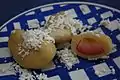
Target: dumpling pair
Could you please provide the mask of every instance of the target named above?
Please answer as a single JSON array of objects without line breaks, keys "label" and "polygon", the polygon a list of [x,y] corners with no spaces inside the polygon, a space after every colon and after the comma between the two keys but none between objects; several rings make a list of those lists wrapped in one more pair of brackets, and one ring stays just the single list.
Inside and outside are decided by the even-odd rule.
[{"label": "dumpling pair", "polygon": [[[11,52],[13,57],[17,63],[21,66],[25,68],[36,69],[44,68],[48,66],[50,64],[56,53],[56,52],[55,41],[56,43],[57,44],[64,42],[72,40],[71,39],[71,34],[70,29],[71,28],[67,27],[68,26],[70,25],[66,25],[67,26],[65,27],[66,26],[61,24],[63,24],[63,22],[58,23],[58,19],[60,18],[56,19],[56,18],[62,16],[62,15],[57,16],[58,14],[62,14],[60,13],[59,13],[55,15],[55,19],[52,19],[53,20],[51,22],[51,18],[47,21],[46,25],[47,29],[43,30],[45,31],[39,29],[31,30],[23,31],[25,30],[14,30],[11,34],[8,42],[8,46]],[[58,28],[60,27],[60,24],[62,28]],[[52,22],[53,21],[53,23],[50,23]]]}]

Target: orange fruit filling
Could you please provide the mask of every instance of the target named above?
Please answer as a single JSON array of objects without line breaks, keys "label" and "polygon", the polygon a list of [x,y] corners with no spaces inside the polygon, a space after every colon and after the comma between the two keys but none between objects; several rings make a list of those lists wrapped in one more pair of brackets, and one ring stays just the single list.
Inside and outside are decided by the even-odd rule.
[{"label": "orange fruit filling", "polygon": [[84,33],[77,35],[75,35],[72,37],[71,46],[72,51],[77,55],[84,58],[101,58],[103,56],[107,56],[112,49],[112,41],[110,37],[104,34],[100,34],[92,32],[84,32]]},{"label": "orange fruit filling", "polygon": [[80,40],[76,48],[78,51],[79,52],[83,53],[87,55],[93,55],[100,54],[104,52],[104,49],[102,45],[94,40],[95,39],[83,39],[85,40]]}]

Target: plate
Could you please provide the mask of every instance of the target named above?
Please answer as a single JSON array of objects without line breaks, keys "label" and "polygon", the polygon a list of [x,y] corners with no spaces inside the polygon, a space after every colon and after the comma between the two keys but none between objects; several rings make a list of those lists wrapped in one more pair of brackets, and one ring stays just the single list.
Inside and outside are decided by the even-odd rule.
[{"label": "plate", "polygon": [[[61,2],[63,3],[58,3],[50,4],[42,6],[37,7],[24,12],[16,16],[10,20],[0,27],[0,80],[14,80],[18,79],[19,75],[13,71],[9,69],[11,65],[14,60],[10,54],[10,52],[8,48],[8,42],[9,36],[12,30],[17,29],[30,29],[40,27],[41,24],[42,26],[47,19],[48,19],[50,15],[57,13],[61,11],[66,11],[69,13],[67,14],[73,17],[73,18],[80,19],[83,23],[83,25],[92,25],[94,29],[96,29],[99,31],[101,31],[111,37],[113,42],[114,47],[108,59],[95,60],[91,61],[87,60],[81,58],[79,59],[80,63],[75,65],[72,69],[69,70],[66,68],[61,64],[57,63],[54,60],[54,64],[55,66],[49,69],[44,71],[40,70],[32,70],[37,72],[36,73],[42,73],[44,72],[50,79],[51,80],[107,80],[105,79],[112,80],[120,80],[120,36],[120,12],[119,10],[103,5],[93,3],[85,2]],[[104,27],[100,27],[100,25],[99,25],[102,20],[106,20],[108,19],[113,23],[111,27],[106,28]]]}]

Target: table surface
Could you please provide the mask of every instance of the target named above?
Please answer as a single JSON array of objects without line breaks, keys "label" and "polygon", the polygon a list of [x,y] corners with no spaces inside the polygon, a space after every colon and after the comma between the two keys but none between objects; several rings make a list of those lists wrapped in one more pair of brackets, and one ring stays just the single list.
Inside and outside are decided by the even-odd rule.
[{"label": "table surface", "polygon": [[83,1],[97,3],[107,5],[115,8],[120,9],[120,0],[2,0],[0,3],[0,26],[13,17],[22,12],[24,12],[24,11],[38,6],[46,4],[58,2],[71,1]]}]

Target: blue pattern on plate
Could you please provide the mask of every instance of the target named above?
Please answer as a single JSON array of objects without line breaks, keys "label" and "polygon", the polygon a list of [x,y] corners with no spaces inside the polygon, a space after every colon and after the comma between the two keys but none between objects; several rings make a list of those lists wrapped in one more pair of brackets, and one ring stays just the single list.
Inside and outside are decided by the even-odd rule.
[{"label": "blue pattern on plate", "polygon": [[[37,23],[37,19],[39,23],[41,23],[46,20],[46,17],[50,15],[54,14],[61,11],[66,11],[70,10],[73,11],[73,16],[74,14],[77,15],[73,18],[80,19],[83,23],[84,25],[87,24],[89,25],[88,19],[92,19],[95,20],[92,24],[92,25],[94,28],[95,29],[101,27],[99,26],[98,26],[101,20],[102,20],[101,15],[102,14],[108,12],[110,12],[112,16],[108,16],[106,19],[110,18],[110,21],[112,21],[118,18],[120,18],[120,13],[116,12],[116,11],[105,8],[98,6],[83,4],[75,3],[77,4],[68,4],[64,5],[56,4],[51,6],[47,6],[50,8],[39,8],[32,11],[26,13],[18,17],[11,21],[7,24],[0,30],[0,38],[9,37],[10,34],[12,30],[13,30],[17,27],[14,26],[15,24],[19,26],[16,28],[23,29],[30,29],[31,26],[28,25],[29,20],[35,20]],[[117,45],[117,51],[111,54],[110,53],[110,58],[104,61],[103,60],[91,61],[86,60],[82,59],[80,59],[80,63],[75,65],[71,70],[67,70],[66,68],[61,67],[57,67],[54,69],[46,71],[45,72],[48,76],[49,77],[57,75],[59,76],[61,80],[71,80],[69,72],[75,71],[78,67],[78,69],[82,69],[86,72],[85,73],[84,77],[88,77],[89,79],[90,80],[107,80],[105,79],[111,80],[115,79],[120,80],[120,76],[119,71],[120,73],[120,67],[116,66],[119,64],[116,64],[113,60],[117,58],[119,58],[119,62],[120,60],[120,41],[118,40],[117,40],[116,36],[120,34],[120,28],[112,31],[106,28],[102,27],[101,28],[105,34],[109,35],[112,38],[113,42],[113,43]],[[107,75],[100,77],[94,74],[94,70],[93,66],[98,64],[102,63],[100,64],[104,63],[107,64],[109,66],[113,66],[115,68],[116,72],[116,74],[111,74],[111,73]],[[11,62],[14,60],[10,57],[5,57],[7,58],[0,58],[0,63],[6,63]],[[0,76],[0,80],[16,80],[16,77],[14,76],[2,76],[1,78]],[[5,41],[0,41],[0,48],[6,48],[8,45],[7,40]],[[84,14],[84,9],[80,9],[80,6],[89,7],[86,9],[88,9]],[[58,64],[55,62],[53,62],[57,65],[59,65],[63,66],[62,64]],[[86,79],[81,79],[81,76],[80,78],[76,80],[84,80]],[[2,30],[5,29],[4,31]],[[39,26],[38,24],[37,26]],[[111,33],[113,34],[110,34]]]}]

